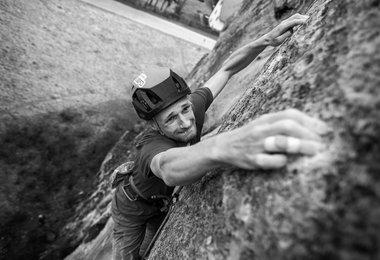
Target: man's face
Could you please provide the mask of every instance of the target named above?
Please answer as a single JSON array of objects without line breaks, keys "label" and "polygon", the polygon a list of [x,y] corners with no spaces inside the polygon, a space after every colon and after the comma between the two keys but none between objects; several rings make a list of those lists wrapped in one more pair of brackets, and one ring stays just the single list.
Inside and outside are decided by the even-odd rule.
[{"label": "man's face", "polygon": [[155,120],[159,128],[163,134],[169,138],[176,140],[176,141],[187,142],[196,136],[196,132],[195,117],[192,109],[192,105],[188,97],[185,97],[172,105],[165,109],[155,116]]}]

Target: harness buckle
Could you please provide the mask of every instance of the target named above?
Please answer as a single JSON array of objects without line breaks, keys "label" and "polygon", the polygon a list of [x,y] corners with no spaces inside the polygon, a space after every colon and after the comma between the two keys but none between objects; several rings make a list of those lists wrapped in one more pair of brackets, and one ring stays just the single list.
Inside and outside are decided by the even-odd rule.
[{"label": "harness buckle", "polygon": [[128,184],[124,185],[121,187],[124,194],[130,201],[135,201],[137,200],[137,196],[133,198],[131,198],[131,197],[127,192],[125,188],[131,185],[130,184],[129,182]]}]

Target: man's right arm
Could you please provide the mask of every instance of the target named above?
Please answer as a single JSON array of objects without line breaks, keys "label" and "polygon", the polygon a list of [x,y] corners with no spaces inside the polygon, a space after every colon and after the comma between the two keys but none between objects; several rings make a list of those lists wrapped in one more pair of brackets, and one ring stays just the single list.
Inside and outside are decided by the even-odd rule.
[{"label": "man's right arm", "polygon": [[200,142],[192,146],[177,148],[172,148],[153,157],[150,166],[153,173],[164,181],[169,186],[174,186],[185,185],[193,183],[205,175],[206,172],[212,169],[225,164],[232,165],[245,169],[276,169],[285,166],[287,162],[287,154],[313,155],[319,152],[324,146],[322,143],[320,135],[327,132],[328,128],[322,121],[312,118],[297,110],[290,109],[283,111],[264,115],[240,128],[227,132],[218,135]]},{"label": "man's right arm", "polygon": [[151,164],[151,169],[154,174],[165,182],[169,186],[181,186],[193,183],[199,179],[209,170],[221,165],[221,163],[218,159],[215,150],[218,147],[215,138],[211,138],[191,146],[184,147],[172,148],[153,157]]}]

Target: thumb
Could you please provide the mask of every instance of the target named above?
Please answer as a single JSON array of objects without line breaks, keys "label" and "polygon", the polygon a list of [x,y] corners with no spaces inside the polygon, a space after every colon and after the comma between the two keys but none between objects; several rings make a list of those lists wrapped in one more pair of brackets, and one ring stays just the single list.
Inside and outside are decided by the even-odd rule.
[{"label": "thumb", "polygon": [[277,46],[281,44],[284,40],[292,35],[292,31],[289,30],[287,31],[281,35],[277,37],[275,43],[274,42],[273,46]]}]

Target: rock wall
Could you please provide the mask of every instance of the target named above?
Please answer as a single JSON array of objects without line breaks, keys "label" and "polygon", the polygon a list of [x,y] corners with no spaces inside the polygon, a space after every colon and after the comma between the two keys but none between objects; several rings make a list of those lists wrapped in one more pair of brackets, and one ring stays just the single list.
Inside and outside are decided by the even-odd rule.
[{"label": "rock wall", "polygon": [[[244,171],[234,168],[219,169],[211,172],[198,183],[185,188],[149,259],[378,259],[380,255],[380,202],[379,169],[380,97],[379,93],[380,73],[379,53],[380,47],[380,1],[320,1],[293,5],[294,1],[282,1],[288,10],[287,15],[303,8],[310,17],[306,25],[300,28],[270,57],[256,78],[239,74],[239,86],[248,86],[247,90],[226,116],[220,131],[226,131],[241,126],[249,120],[268,112],[293,107],[326,121],[335,131],[324,139],[328,146],[328,150],[311,158],[295,158],[285,169],[274,171]],[[273,6],[263,1],[247,1],[239,23],[249,26],[250,22],[242,21],[247,17],[257,17],[264,13],[274,17]],[[219,48],[224,44],[220,40]]]},{"label": "rock wall", "polygon": [[[378,259],[380,255],[380,190],[378,174],[380,169],[379,125],[380,105],[379,87],[380,79],[380,0],[354,1],[326,0],[306,1],[273,1],[253,0],[245,1],[237,18],[221,36],[214,50],[202,59],[191,73],[189,79],[194,88],[198,87],[216,71],[229,53],[245,43],[265,33],[282,19],[296,12],[310,15],[307,24],[295,30],[293,35],[277,49],[268,48],[252,65],[234,77],[210,109],[208,128],[213,129],[218,122],[223,121],[217,129],[221,132],[236,128],[265,113],[290,108],[296,108],[325,121],[334,130],[323,138],[328,146],[327,150],[313,157],[294,157],[286,168],[274,171],[247,171],[231,167],[221,168],[210,172],[198,183],[185,187],[151,253],[149,259],[350,259]],[[68,259],[109,259],[112,221],[108,220],[106,227],[97,238],[82,244]]]}]

